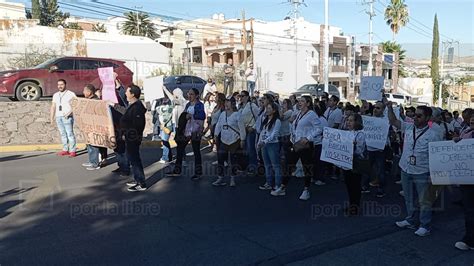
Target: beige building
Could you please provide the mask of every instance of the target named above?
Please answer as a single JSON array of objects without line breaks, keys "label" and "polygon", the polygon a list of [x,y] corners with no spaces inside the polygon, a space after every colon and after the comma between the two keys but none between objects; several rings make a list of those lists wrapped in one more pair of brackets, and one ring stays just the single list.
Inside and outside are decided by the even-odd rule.
[{"label": "beige building", "polygon": [[5,0],[0,0],[0,19],[26,19],[25,6],[24,4],[20,3],[16,3],[4,1]]}]

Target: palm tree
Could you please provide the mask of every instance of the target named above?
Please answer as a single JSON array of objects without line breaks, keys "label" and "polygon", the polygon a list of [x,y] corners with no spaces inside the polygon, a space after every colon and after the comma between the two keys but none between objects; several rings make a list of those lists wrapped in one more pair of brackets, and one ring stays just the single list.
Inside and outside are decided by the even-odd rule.
[{"label": "palm tree", "polygon": [[406,74],[404,68],[404,61],[406,58],[406,50],[403,49],[401,45],[396,43],[396,42],[387,41],[381,43],[382,47],[384,53],[398,53],[398,59],[399,57],[398,64],[398,76],[401,77],[406,77]]},{"label": "palm tree", "polygon": [[404,2],[404,0],[391,0],[391,3],[386,7],[385,12],[385,18],[387,25],[389,25],[393,35],[392,40],[395,41],[395,38],[401,28],[408,24],[409,20],[409,11],[407,6]]},{"label": "palm tree", "polygon": [[129,12],[124,14],[126,16],[126,20],[123,24],[121,29],[123,33],[127,35],[140,36],[149,37],[147,38],[155,39],[159,37],[156,29],[154,23],[150,19],[148,13],[136,12]]},{"label": "palm tree", "polygon": [[100,23],[98,23],[94,25],[92,29],[92,31],[96,32],[100,32],[105,33],[107,32],[105,25]]}]

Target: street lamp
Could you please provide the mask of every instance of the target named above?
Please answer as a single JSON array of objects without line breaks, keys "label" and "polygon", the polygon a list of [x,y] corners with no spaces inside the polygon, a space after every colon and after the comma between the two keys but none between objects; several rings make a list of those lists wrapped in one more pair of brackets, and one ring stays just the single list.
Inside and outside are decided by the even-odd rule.
[{"label": "street lamp", "polygon": [[187,71],[189,76],[190,74],[190,62],[191,52],[189,46],[189,44],[193,42],[194,41],[190,40],[191,35],[191,31],[187,30],[185,32],[186,39],[187,57]]}]

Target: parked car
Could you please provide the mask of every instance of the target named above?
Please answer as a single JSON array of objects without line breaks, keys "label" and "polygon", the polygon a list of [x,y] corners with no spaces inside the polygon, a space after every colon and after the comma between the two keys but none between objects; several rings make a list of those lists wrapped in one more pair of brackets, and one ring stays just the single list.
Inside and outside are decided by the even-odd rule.
[{"label": "parked car", "polygon": [[62,57],[46,61],[39,65],[30,69],[11,70],[0,72],[0,96],[4,96],[23,101],[36,101],[43,97],[52,96],[57,90],[57,80],[62,79],[66,80],[68,89],[72,91],[77,95],[81,95],[85,84],[92,84],[98,88],[102,86],[99,78],[97,68],[106,67],[113,67],[115,72],[118,74],[118,79],[126,86],[132,85],[133,79],[133,73],[125,66],[123,61],[109,59],[105,59],[81,57]]},{"label": "parked car", "polygon": [[[324,84],[307,84],[305,85],[304,85],[298,89],[293,94],[298,97],[305,95],[307,95],[311,96],[315,98],[317,97],[321,97],[324,93]],[[336,86],[329,84],[328,91],[329,95],[334,95],[340,98],[340,94]]]},{"label": "parked car", "polygon": [[206,81],[200,77],[187,75],[177,75],[173,76],[165,77],[163,85],[171,92],[176,88],[180,88],[183,92],[185,97],[187,98],[187,93],[191,88],[195,88],[199,90],[199,91],[201,95],[206,84]]},{"label": "parked car", "polygon": [[396,103],[399,105],[401,104],[404,105],[410,105],[412,104],[412,100],[410,96],[406,96],[402,94],[398,94],[386,93],[385,96],[389,101]]}]

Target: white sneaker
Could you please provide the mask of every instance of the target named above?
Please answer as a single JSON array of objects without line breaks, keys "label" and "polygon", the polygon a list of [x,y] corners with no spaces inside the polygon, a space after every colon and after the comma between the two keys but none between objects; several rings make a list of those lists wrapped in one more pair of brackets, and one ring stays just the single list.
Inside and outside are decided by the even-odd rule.
[{"label": "white sneaker", "polygon": [[455,243],[455,247],[460,250],[466,251],[469,250],[474,250],[474,247],[472,247],[468,246],[465,242],[460,241]]},{"label": "white sneaker", "polygon": [[224,161],[224,167],[228,167],[228,165],[227,161]]},{"label": "white sneaker", "polygon": [[310,197],[310,192],[306,189],[304,189],[299,199],[305,201],[309,199]]},{"label": "white sneaker", "polygon": [[217,149],[215,145],[214,146],[212,150],[212,152],[217,153]]},{"label": "white sneaker", "polygon": [[271,191],[270,195],[271,194],[273,196],[282,196],[286,195],[286,190],[284,188],[280,187],[279,187],[275,190]]},{"label": "white sneaker", "polygon": [[85,167],[91,167],[94,166],[90,163],[83,163],[82,166]]},{"label": "white sneaker", "polygon": [[400,196],[404,197],[405,195],[403,190],[399,192]]},{"label": "white sneaker", "polygon": [[227,183],[223,181],[223,177],[218,177],[216,181],[212,183],[212,185],[217,186],[225,186],[226,184]]},{"label": "white sneaker", "polygon": [[190,152],[185,155],[187,156],[194,156],[194,152]]},{"label": "white sneaker", "polygon": [[316,185],[321,186],[326,185],[326,183],[319,180],[318,180],[313,183]]},{"label": "white sneaker", "polygon": [[165,161],[166,160],[160,159],[159,163],[164,164],[168,163]]},{"label": "white sneaker", "polygon": [[400,185],[401,184],[401,180],[399,180],[394,183]]},{"label": "white sneaker", "polygon": [[215,161],[210,164],[215,166],[216,165],[218,165],[218,161]]},{"label": "white sneaker", "polygon": [[399,221],[395,223],[399,228],[405,228],[413,229],[417,228],[406,220],[402,220],[404,221]]},{"label": "white sneaker", "polygon": [[430,230],[426,229],[427,228],[420,227],[416,232],[415,230],[415,235],[417,235],[421,237],[424,237],[430,235]]},{"label": "white sneaker", "polygon": [[272,187],[267,183],[263,184],[265,185],[259,186],[260,191],[261,190],[272,190]]},{"label": "white sneaker", "polygon": [[230,182],[230,187],[235,187],[236,186],[235,179],[234,177],[231,177]]}]

